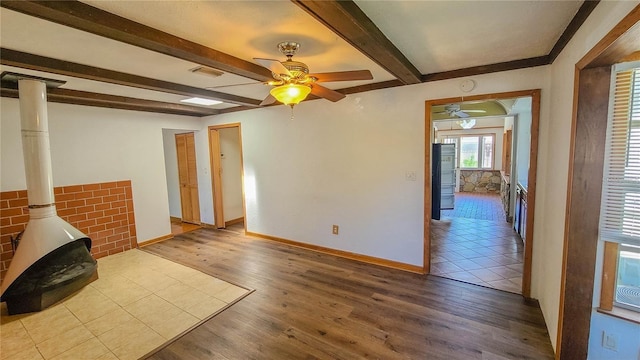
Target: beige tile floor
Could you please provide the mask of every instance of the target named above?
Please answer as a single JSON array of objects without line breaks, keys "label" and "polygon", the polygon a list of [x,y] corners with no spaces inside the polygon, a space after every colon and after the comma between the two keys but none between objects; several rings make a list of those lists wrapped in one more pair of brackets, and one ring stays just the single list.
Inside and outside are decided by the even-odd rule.
[{"label": "beige tile floor", "polygon": [[137,359],[172,339],[223,309],[251,291],[140,250],[131,250],[126,252],[99,259],[98,264],[99,279],[63,301],[43,311],[36,313],[9,316],[3,302],[0,328],[0,360],[25,359]]},{"label": "beige tile floor", "polygon": [[[444,210],[440,221],[431,220],[431,274],[511,292],[521,293],[522,281],[524,246],[519,236],[504,219],[504,213],[499,196],[492,196],[484,194],[456,193],[456,212],[445,214]],[[490,220],[494,218],[501,220]]]}]

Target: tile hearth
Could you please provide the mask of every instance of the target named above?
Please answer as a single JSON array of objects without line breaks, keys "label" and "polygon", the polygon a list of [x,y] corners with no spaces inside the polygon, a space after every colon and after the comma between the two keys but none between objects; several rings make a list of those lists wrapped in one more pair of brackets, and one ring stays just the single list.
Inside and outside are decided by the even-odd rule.
[{"label": "tile hearth", "polygon": [[100,278],[65,300],[41,312],[9,316],[3,303],[0,329],[1,339],[1,359],[137,359],[171,340],[239,300],[252,291],[229,283],[195,270],[140,250],[131,250],[126,252],[99,259],[98,270]]}]

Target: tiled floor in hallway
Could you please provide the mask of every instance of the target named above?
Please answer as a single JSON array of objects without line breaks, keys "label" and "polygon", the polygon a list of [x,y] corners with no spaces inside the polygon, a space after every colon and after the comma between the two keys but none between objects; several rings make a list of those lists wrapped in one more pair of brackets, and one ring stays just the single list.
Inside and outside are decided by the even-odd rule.
[{"label": "tiled floor in hallway", "polygon": [[494,288],[517,293],[521,292],[523,254],[524,248],[520,238],[505,220],[499,197],[482,194],[456,193],[456,210],[452,210],[447,215],[444,211],[440,221],[431,220],[431,274]]},{"label": "tiled floor in hallway", "polygon": [[460,192],[455,194],[455,202],[454,209],[450,210],[441,210],[441,217],[457,217],[496,221],[505,222],[505,215],[499,194],[479,193],[466,193]]}]

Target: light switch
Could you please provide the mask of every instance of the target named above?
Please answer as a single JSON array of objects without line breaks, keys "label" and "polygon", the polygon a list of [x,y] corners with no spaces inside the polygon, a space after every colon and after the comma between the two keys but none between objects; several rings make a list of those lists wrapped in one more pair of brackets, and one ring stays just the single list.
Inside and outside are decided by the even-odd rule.
[{"label": "light switch", "polygon": [[609,333],[605,331],[603,331],[603,335],[602,344],[603,348],[614,351],[618,351],[618,340],[617,335]]}]

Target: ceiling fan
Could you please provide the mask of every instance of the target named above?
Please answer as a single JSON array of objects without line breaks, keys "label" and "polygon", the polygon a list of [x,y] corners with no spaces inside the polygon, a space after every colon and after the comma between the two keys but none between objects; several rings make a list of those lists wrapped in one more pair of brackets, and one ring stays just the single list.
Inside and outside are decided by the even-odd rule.
[{"label": "ceiling fan", "polygon": [[260,105],[268,105],[278,101],[284,104],[292,107],[306,98],[309,93],[329,100],[335,102],[343,99],[346,95],[317,84],[321,82],[363,80],[370,80],[374,78],[369,70],[362,70],[335,72],[319,73],[309,73],[309,69],[307,65],[292,59],[301,45],[296,42],[281,42],[277,46],[280,52],[286,56],[287,60],[281,61],[273,59],[253,58],[257,63],[271,71],[274,79],[265,83],[274,87]]},{"label": "ceiling fan", "polygon": [[435,113],[438,114],[447,114],[452,117],[465,118],[470,117],[469,113],[486,113],[486,111],[484,110],[462,110],[460,104],[447,104],[449,105],[445,105],[444,111]]}]

